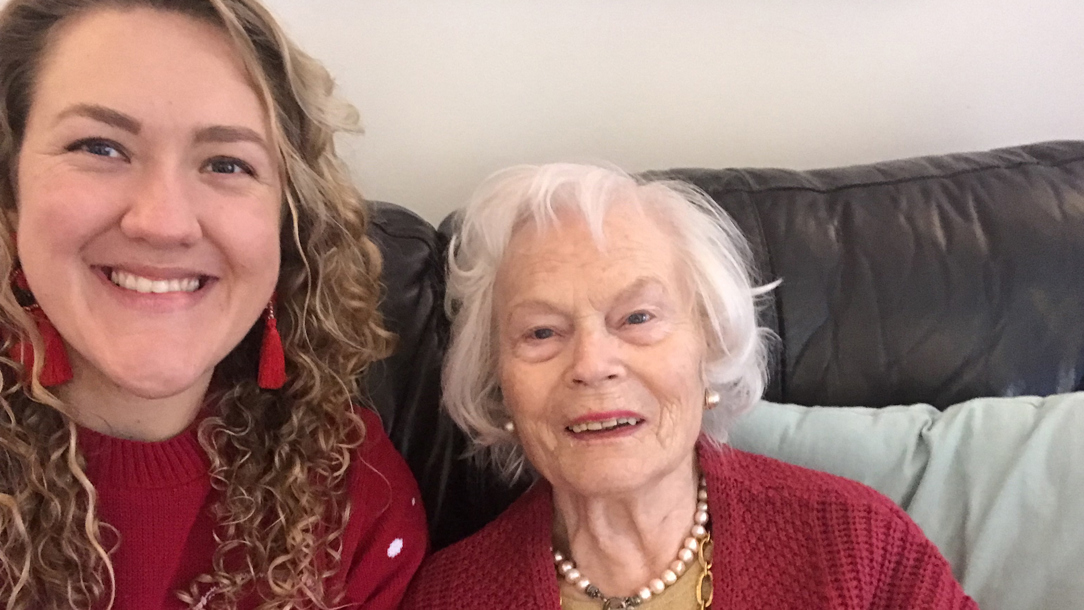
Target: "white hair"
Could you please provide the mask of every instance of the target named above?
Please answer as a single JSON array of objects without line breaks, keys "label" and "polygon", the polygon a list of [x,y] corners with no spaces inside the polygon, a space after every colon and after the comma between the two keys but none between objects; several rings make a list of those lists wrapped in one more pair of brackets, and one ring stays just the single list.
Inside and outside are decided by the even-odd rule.
[{"label": "white hair", "polygon": [[443,373],[443,400],[450,416],[472,439],[473,451],[510,480],[518,479],[526,470],[525,456],[514,435],[503,428],[510,419],[499,390],[496,326],[494,318],[494,287],[504,253],[515,230],[528,222],[543,230],[556,224],[558,209],[581,213],[601,248],[606,212],[620,206],[635,206],[669,226],[698,302],[707,355],[702,367],[705,385],[721,394],[720,406],[704,413],[702,433],[713,442],[725,442],[731,422],[761,399],[766,379],[769,330],[757,326],[757,301],[776,285],[754,286],[751,251],[738,226],[703,191],[680,181],[644,181],[614,168],[562,163],[537,166],[516,166],[493,174],[478,188],[464,210],[449,249],[449,274],[446,305],[452,321],[452,333]]}]

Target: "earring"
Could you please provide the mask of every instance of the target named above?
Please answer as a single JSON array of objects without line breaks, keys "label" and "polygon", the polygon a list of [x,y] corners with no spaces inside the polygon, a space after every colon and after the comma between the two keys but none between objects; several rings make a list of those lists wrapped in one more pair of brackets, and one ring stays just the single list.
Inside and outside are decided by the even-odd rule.
[{"label": "earring", "polygon": [[[62,338],[41,307],[35,302],[23,308],[33,320],[42,337],[45,353],[39,378],[40,384],[46,388],[62,384],[72,379],[73,373]],[[30,381],[35,361],[35,355],[32,343],[23,338],[12,347],[12,356],[23,365],[28,381]],[[13,271],[11,277],[12,288],[33,297],[28,283],[21,269],[17,266]]]},{"label": "earring", "polygon": [[277,323],[274,308],[275,294],[264,310],[263,317],[265,326],[261,346],[258,373],[258,384],[261,389],[280,389],[284,384],[286,379],[285,368],[285,356],[280,334],[277,328]]},{"label": "earring", "polygon": [[704,410],[707,411],[713,409],[718,406],[721,401],[721,396],[718,391],[709,388],[705,391],[704,404]]},{"label": "earring", "polygon": [[513,421],[510,420],[504,424],[503,428],[506,432],[510,434],[514,434],[515,430],[515,425]]}]

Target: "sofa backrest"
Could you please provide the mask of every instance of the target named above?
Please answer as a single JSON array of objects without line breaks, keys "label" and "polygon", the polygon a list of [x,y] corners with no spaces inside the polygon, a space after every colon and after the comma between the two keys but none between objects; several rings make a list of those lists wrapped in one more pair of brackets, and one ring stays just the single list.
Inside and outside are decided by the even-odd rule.
[{"label": "sofa backrest", "polygon": [[767,399],[787,403],[875,406],[924,402],[940,408],[975,397],[1050,394],[1084,389],[1084,142],[1051,142],[978,153],[935,156],[834,169],[803,171],[768,169],[676,169],[649,175],[685,180],[701,188],[734,217],[752,243],[763,280],[782,279],[763,321],[780,336]]}]

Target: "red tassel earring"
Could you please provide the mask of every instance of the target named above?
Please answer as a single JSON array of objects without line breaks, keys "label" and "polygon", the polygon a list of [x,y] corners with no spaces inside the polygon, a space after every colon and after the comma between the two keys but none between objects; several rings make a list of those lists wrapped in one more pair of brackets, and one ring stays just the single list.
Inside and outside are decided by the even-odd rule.
[{"label": "red tassel earring", "polygon": [[277,328],[277,323],[274,308],[275,296],[273,295],[265,310],[263,315],[265,326],[261,347],[258,374],[258,384],[261,389],[280,389],[286,381],[285,364],[285,356],[280,334]]},{"label": "red tassel earring", "polygon": [[[62,384],[72,379],[73,373],[62,338],[40,306],[35,303],[23,307],[35,323],[42,337],[45,353],[39,380],[42,386],[50,387]],[[15,359],[22,363],[29,380],[35,361],[35,355],[32,343],[26,340],[21,340],[12,347],[12,354]],[[17,267],[12,274],[12,286],[30,295],[29,285],[21,269]]]}]

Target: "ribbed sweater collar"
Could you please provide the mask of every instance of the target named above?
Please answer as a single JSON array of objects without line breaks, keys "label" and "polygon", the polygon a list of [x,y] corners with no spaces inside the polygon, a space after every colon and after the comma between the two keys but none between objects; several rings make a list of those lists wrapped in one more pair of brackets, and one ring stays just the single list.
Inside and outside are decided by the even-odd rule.
[{"label": "ribbed sweater collar", "polygon": [[96,487],[120,488],[149,490],[174,487],[192,482],[202,477],[209,477],[210,461],[198,441],[196,432],[200,419],[175,437],[159,442],[142,442],[113,437],[82,427],[78,428],[78,443],[87,463],[87,475]]}]

